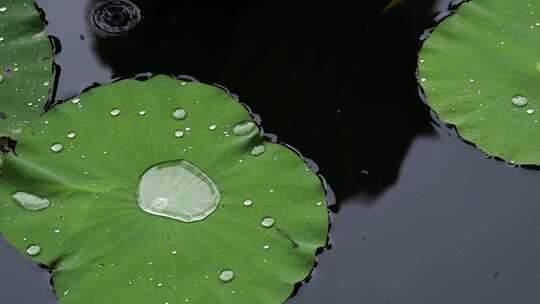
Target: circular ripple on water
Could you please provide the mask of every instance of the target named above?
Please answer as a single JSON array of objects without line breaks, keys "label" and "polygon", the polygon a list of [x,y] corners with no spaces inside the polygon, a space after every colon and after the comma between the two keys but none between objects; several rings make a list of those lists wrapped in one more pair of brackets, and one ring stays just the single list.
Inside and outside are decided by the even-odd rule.
[{"label": "circular ripple on water", "polygon": [[142,13],[138,6],[132,2],[127,0],[96,0],[91,3],[87,11],[87,17],[90,24],[94,31],[99,35],[104,37],[117,36],[127,33],[138,26],[142,20]]}]

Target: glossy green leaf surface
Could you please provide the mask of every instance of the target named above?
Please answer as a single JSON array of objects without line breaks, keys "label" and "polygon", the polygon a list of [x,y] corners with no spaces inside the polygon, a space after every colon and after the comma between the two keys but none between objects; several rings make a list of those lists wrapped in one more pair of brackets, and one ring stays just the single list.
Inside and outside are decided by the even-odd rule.
[{"label": "glossy green leaf surface", "polygon": [[53,72],[52,68],[53,50],[46,33],[41,19],[33,1],[27,0],[0,0],[0,137],[7,136],[16,139],[30,120],[36,118],[42,111],[44,105],[48,100],[53,84]]},{"label": "glossy green leaf surface", "polygon": [[531,164],[540,165],[540,61],[540,2],[520,0],[511,1],[475,0],[461,5],[455,14],[442,22],[424,44],[420,56],[419,68],[421,85],[424,89],[429,104],[443,121],[456,126],[458,132],[464,139],[473,143],[487,154],[498,157],[515,164]]},{"label": "glossy green leaf surface", "polygon": [[[125,80],[93,89],[72,100],[57,106],[29,125],[17,144],[16,154],[5,157],[4,174],[0,179],[0,231],[23,255],[27,249],[34,255],[37,244],[41,251],[31,259],[53,267],[54,286],[62,304],[131,303],[282,303],[291,295],[295,283],[303,280],[312,269],[316,250],[327,242],[328,218],[324,189],[318,176],[310,170],[296,153],[282,145],[265,141],[245,108],[220,88],[198,83],[186,83],[164,76],[156,76],[146,81]],[[197,203],[198,198],[209,205],[204,214],[190,222],[182,220],[193,215],[183,213],[178,218],[158,215],[176,211],[165,208],[170,195],[179,198],[170,204]],[[34,211],[24,208],[11,196],[18,192],[17,199],[26,199]],[[158,212],[152,214],[145,211],[140,205]],[[156,172],[166,172],[156,179]],[[157,195],[159,200],[146,199]],[[211,208],[217,200],[217,208]]]}]

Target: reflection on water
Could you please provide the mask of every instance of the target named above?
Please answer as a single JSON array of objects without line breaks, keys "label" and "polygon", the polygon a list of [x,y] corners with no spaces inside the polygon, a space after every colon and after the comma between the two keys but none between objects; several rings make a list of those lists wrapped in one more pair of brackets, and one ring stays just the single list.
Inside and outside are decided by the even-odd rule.
[{"label": "reflection on water", "polygon": [[[448,129],[440,128],[436,137],[419,137],[414,140],[401,166],[401,173],[395,185],[377,198],[353,198],[341,208],[335,219],[331,234],[333,249],[325,252],[319,258],[319,264],[310,283],[299,290],[299,296],[289,301],[296,304],[327,303],[367,303],[384,304],[388,303],[411,304],[424,303],[453,304],[458,303],[475,304],[536,303],[540,297],[540,242],[540,206],[537,198],[540,185],[540,172],[514,168],[502,162],[486,158],[476,148],[464,143]],[[370,209],[357,202],[372,200]]]},{"label": "reflection on water", "polygon": [[168,2],[166,11],[160,1],[132,1],[142,10],[144,22],[138,27],[117,37],[103,37],[92,34],[92,26],[65,17],[67,9],[75,16],[84,14],[88,1],[59,1],[71,3],[40,3],[51,21],[47,30],[62,41],[64,47],[56,59],[62,70],[57,96],[61,99],[74,95],[95,81],[105,83],[116,77],[130,77],[142,72],[192,75],[204,82],[217,83],[230,89],[262,117],[265,131],[278,134],[280,140],[291,144],[309,158],[316,160],[337,195],[338,202],[357,193],[374,196],[396,181],[401,161],[413,137],[432,132],[428,110],[418,99],[415,75],[418,36],[434,17],[430,11],[431,1],[417,1],[413,9],[407,9],[406,3],[383,19],[381,14],[384,3],[379,2],[317,6],[307,6],[302,2],[278,1],[239,1],[234,5],[213,1],[184,1]]}]

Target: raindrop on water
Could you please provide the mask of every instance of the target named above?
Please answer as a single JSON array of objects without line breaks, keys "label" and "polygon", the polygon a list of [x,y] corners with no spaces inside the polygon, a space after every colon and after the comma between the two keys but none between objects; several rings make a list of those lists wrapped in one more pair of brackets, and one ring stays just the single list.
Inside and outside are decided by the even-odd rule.
[{"label": "raindrop on water", "polygon": [[49,200],[27,192],[22,191],[18,191],[12,194],[12,198],[21,206],[26,209],[32,211],[37,211],[45,209],[51,205]]},{"label": "raindrop on water", "polygon": [[118,36],[126,33],[134,29],[141,23],[143,18],[142,13],[138,6],[132,2],[127,0],[116,0],[112,1],[108,0],[95,0],[87,10],[87,18],[95,33],[103,37],[114,36]]}]

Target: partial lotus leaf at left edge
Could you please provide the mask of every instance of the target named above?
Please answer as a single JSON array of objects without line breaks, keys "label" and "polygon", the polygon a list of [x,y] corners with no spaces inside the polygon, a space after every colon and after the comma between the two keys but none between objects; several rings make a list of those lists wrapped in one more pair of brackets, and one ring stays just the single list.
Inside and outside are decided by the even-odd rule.
[{"label": "partial lotus leaf at left edge", "polygon": [[[30,121],[40,115],[51,94],[54,79],[53,70],[53,48],[44,30],[44,25],[39,13],[33,1],[27,0],[0,0],[0,138],[4,138],[1,143],[7,142],[6,137],[16,140]],[[0,151],[0,166],[2,162],[2,151]],[[4,144],[2,150],[6,150]]]}]

